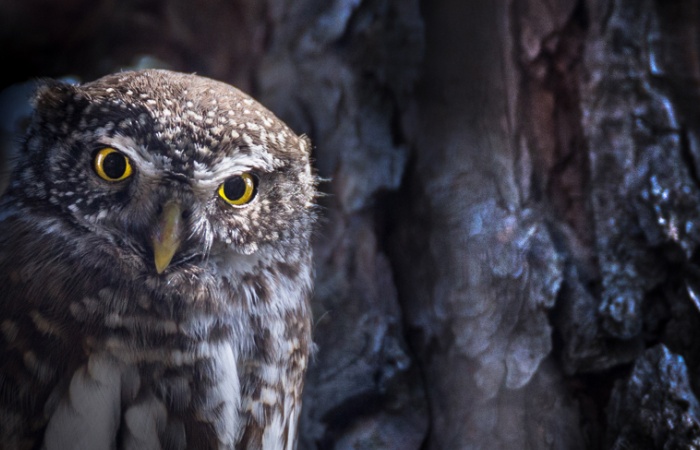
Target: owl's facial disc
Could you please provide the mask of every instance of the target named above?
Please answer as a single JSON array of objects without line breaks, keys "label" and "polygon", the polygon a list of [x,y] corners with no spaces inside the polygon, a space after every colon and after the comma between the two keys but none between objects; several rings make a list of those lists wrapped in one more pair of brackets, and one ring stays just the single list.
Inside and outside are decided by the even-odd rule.
[{"label": "owl's facial disc", "polygon": [[151,237],[153,248],[153,254],[157,273],[160,274],[167,268],[176,252],[181,245],[184,227],[182,221],[182,208],[178,201],[170,200],[165,204],[156,224]]}]

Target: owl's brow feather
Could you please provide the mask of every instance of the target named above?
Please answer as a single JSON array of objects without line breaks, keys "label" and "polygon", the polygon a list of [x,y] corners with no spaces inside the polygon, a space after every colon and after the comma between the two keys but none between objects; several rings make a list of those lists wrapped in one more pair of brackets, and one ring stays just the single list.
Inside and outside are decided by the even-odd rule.
[{"label": "owl's brow feather", "polygon": [[213,164],[210,165],[194,161],[194,179],[201,181],[213,181],[216,185],[232,175],[254,170],[264,172],[272,172],[280,166],[280,162],[275,160],[267,151],[250,153],[238,152],[224,156]]}]

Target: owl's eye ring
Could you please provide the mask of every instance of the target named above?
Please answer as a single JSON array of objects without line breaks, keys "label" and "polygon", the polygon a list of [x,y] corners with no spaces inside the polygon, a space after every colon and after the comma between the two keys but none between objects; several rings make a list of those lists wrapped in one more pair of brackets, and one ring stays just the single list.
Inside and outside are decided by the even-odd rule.
[{"label": "owl's eye ring", "polygon": [[93,167],[98,176],[106,181],[115,182],[124,180],[132,175],[132,168],[128,157],[115,149],[110,147],[105,147],[97,151],[94,156]]},{"label": "owl's eye ring", "polygon": [[219,186],[218,195],[229,204],[235,206],[242,206],[252,201],[255,196],[257,187],[256,178],[251,173],[244,173],[230,177]]}]

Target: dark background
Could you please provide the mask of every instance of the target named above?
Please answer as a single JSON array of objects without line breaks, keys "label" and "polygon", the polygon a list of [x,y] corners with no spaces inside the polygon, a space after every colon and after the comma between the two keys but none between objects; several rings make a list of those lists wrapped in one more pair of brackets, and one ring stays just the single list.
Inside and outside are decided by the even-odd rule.
[{"label": "dark background", "polygon": [[[229,82],[252,94],[300,133],[311,136],[322,191],[323,220],[316,235],[315,340],[319,349],[307,378],[299,449],[429,449],[700,448],[699,405],[694,393],[700,386],[700,273],[699,262],[700,162],[700,2],[687,0],[200,0],[5,0],[0,3],[0,46],[2,87],[42,77],[72,77],[87,81],[124,68],[155,66],[196,73]],[[4,107],[4,127],[21,125],[20,101]]]}]

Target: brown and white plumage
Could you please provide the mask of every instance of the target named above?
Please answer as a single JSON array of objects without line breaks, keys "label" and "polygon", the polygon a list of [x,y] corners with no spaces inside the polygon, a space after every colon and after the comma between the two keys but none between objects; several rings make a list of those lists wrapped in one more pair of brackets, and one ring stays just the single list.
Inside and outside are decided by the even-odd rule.
[{"label": "brown and white plumage", "polygon": [[48,81],[36,91],[34,113],[8,189],[0,201],[0,439],[4,448],[89,449],[231,449],[236,448],[293,449],[303,381],[310,345],[311,253],[309,239],[314,219],[315,180],[309,165],[309,144],[268,111],[236,88],[201,77],[166,71],[149,71],[117,73],[79,87]]}]

